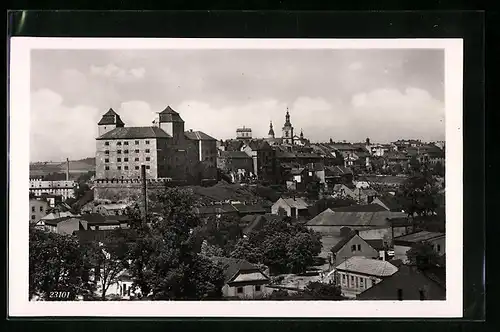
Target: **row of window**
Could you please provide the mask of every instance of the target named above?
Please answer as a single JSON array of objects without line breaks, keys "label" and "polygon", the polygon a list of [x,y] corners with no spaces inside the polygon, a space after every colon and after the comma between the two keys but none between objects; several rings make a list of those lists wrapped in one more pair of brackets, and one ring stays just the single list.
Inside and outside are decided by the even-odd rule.
[{"label": "row of window", "polygon": [[[124,171],[125,170],[129,170],[129,166],[123,166]],[[139,170],[140,168],[140,166],[135,166],[134,168],[135,170]],[[117,166],[117,170],[122,170],[122,166]],[[109,166],[105,166],[105,170],[110,170],[110,167]],[[150,166],[148,165],[145,166],[146,169],[150,169]]]},{"label": "row of window", "polygon": [[[128,162],[129,160],[129,158],[125,157],[124,159],[123,157],[123,162]],[[134,161],[140,161],[140,159],[141,158],[138,157],[134,158]],[[150,157],[146,157],[145,159],[146,161],[150,161],[151,159]],[[117,158],[117,162],[122,162],[122,158]],[[105,163],[108,163],[109,162],[109,158],[105,158]]]},{"label": "row of window", "polygon": [[[129,150],[123,150],[124,155],[129,153]],[[109,150],[105,150],[105,154],[108,155],[109,155],[110,151]],[[150,149],[145,149],[145,153],[150,153]],[[141,151],[138,149],[137,149],[133,152],[138,153]],[[117,153],[120,154],[122,153],[122,150],[117,150]]]},{"label": "row of window", "polygon": [[[127,145],[128,147],[129,143],[130,142],[126,141],[124,143],[123,141],[123,145]],[[117,146],[121,146],[122,145],[122,142],[117,142],[116,144]],[[135,145],[139,145],[140,141],[135,140]],[[107,146],[111,145],[110,144],[110,142],[106,141],[105,144]],[[151,141],[147,140],[146,139],[145,144],[150,144],[150,142]]]},{"label": "row of window", "polygon": [[[44,207],[42,206],[40,206],[39,210],[41,211],[39,212],[44,212]],[[31,212],[35,212],[36,210],[35,206],[32,206],[31,210],[33,211]]]},{"label": "row of window", "polygon": [[351,275],[350,278],[350,284],[348,278],[345,274],[342,274],[342,284],[347,286],[350,288],[365,288],[365,284],[367,287],[368,281],[368,279],[363,277],[356,277]]},{"label": "row of window", "polygon": [[[244,288],[242,287],[237,287],[236,292],[237,290],[237,294],[243,294],[244,290]],[[261,286],[259,285],[255,285],[255,292],[260,292],[261,290]]]},{"label": "row of window", "polygon": [[356,245],[352,245],[351,248],[351,250],[352,252],[361,251],[361,246],[359,243],[356,247]]}]

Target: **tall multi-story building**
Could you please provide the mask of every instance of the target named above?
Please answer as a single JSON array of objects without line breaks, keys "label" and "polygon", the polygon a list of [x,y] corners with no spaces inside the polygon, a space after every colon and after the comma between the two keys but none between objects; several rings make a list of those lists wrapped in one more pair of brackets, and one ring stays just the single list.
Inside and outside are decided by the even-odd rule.
[{"label": "tall multi-story building", "polygon": [[169,106],[160,113],[154,126],[146,127],[127,127],[114,110],[110,109],[102,118],[98,124],[100,136],[96,138],[96,180],[111,179],[136,179],[141,177],[141,166],[145,165],[147,179],[167,179],[184,180],[190,182],[194,182],[203,178],[211,177],[210,174],[200,174],[200,162],[205,162],[205,166],[214,167],[216,177],[216,160],[217,152],[215,139],[202,132],[184,132],[184,122],[179,113]]},{"label": "tall multi-story building", "polygon": [[68,180],[49,181],[38,178],[36,179],[30,179],[29,181],[30,183],[29,192],[38,197],[42,196],[44,194],[49,194],[58,196],[62,196],[63,200],[74,197],[74,190],[77,186],[77,182]]}]

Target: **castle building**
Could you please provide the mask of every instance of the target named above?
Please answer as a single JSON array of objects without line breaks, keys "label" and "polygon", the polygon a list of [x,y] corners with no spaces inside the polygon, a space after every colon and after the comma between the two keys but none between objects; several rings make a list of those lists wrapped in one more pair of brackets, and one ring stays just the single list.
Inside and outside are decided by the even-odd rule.
[{"label": "castle building", "polygon": [[290,115],[287,107],[286,117],[285,115],[285,121],[284,125],[282,129],[282,143],[284,144],[288,144],[292,145],[294,140],[293,127],[290,121]]},{"label": "castle building", "polygon": [[[141,175],[141,166],[145,165],[147,179],[172,179],[192,182],[196,182],[203,178],[207,178],[207,174],[201,174],[203,169],[216,168],[216,140],[208,135],[201,132],[184,132],[184,122],[179,113],[169,106],[159,113],[159,117],[154,126],[146,127],[126,127],[118,114],[112,109],[105,113],[98,124],[99,135],[96,139],[96,180],[121,179],[138,179]],[[214,144],[203,143],[209,141]]]}]

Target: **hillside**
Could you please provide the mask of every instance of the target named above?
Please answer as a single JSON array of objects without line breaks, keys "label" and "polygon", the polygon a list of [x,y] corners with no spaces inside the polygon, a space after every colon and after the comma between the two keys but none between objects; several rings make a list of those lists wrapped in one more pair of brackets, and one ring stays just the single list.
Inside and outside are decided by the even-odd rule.
[{"label": "hillside", "polygon": [[[66,162],[39,162],[35,163],[30,163],[30,176],[42,176],[47,175],[53,173],[66,173]],[[91,157],[78,160],[70,160],[70,174],[76,174],[85,173],[89,171],[95,171],[95,158]]]}]

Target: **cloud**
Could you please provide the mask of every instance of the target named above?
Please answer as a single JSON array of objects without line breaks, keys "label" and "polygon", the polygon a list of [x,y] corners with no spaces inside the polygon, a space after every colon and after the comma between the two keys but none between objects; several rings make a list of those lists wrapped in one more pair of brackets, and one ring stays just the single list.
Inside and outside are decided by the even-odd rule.
[{"label": "cloud", "polygon": [[68,107],[63,104],[63,98],[57,93],[48,89],[40,89],[31,94],[30,131],[30,157],[31,161],[60,161],[67,157],[73,159],[81,158],[91,156],[95,154],[95,137],[97,134],[97,128],[96,124],[99,118],[99,111],[95,108],[81,105],[73,107]]},{"label": "cloud", "polygon": [[428,91],[416,88],[408,88],[403,91],[393,89],[377,89],[370,92],[357,94],[352,97],[351,127],[356,129],[356,131],[364,133],[373,140],[380,140],[385,141],[400,138],[422,138],[428,140],[433,140],[444,139],[445,130],[444,126],[445,114],[444,104],[432,97]]},{"label": "cloud", "polygon": [[120,81],[132,81],[144,78],[146,70],[142,67],[132,68],[129,69],[120,67],[113,63],[109,63],[108,65],[104,66],[99,66],[91,65],[90,69],[90,73],[95,76],[108,78],[113,79]]},{"label": "cloud", "polygon": [[354,71],[359,70],[363,68],[363,64],[360,62],[355,62],[351,63],[348,67],[348,69]]},{"label": "cloud", "polygon": [[157,115],[156,112],[161,110],[153,111],[149,103],[143,101],[139,101],[135,100],[122,103],[119,109],[115,110],[119,114],[121,118],[124,122],[126,126],[151,126],[153,121]]}]

